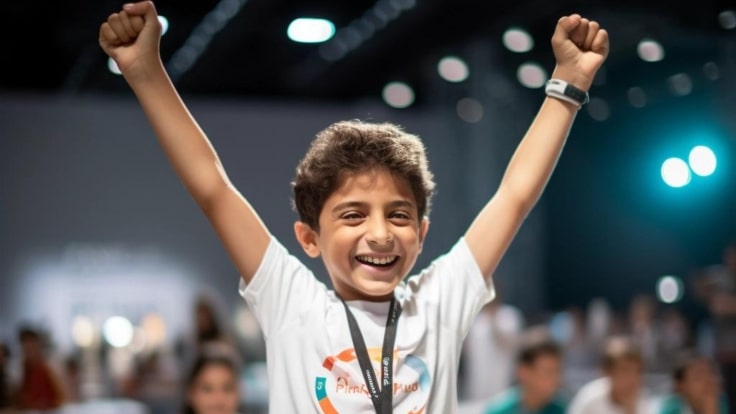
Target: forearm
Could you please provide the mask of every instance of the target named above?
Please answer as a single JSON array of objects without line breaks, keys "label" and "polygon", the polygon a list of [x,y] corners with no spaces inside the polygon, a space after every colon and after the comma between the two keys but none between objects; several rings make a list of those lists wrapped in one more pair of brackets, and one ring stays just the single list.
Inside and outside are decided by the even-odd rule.
[{"label": "forearm", "polygon": [[215,151],[205,134],[192,116],[179,95],[160,61],[145,74],[128,80],[129,84],[139,101],[165,153],[177,174],[194,199],[201,205],[222,189],[229,185],[228,180]]},{"label": "forearm", "polygon": [[510,198],[520,205],[523,210],[528,212],[539,199],[557,163],[566,141],[572,124],[577,112],[577,107],[571,103],[548,97],[544,101],[536,117],[514,153],[505,173],[499,188],[499,195]]}]

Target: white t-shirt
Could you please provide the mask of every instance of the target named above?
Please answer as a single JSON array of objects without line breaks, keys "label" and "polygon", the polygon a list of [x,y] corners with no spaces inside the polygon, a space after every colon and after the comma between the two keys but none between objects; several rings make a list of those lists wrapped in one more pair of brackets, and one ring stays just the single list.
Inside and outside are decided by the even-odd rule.
[{"label": "white t-shirt", "polygon": [[[266,342],[269,383],[269,411],[274,414],[289,413],[375,413],[354,350],[343,303],[315,275],[273,237],[259,268],[247,287],[241,280],[239,292],[251,306],[263,331]],[[394,413],[454,413],[457,409],[457,371],[463,340],[473,319],[483,305],[494,298],[493,285],[486,283],[465,241],[461,238],[448,253],[436,259],[418,275],[409,278],[394,289],[403,309],[398,323],[394,357]],[[379,362],[390,302],[347,301],[360,328],[379,379]]]},{"label": "white t-shirt", "polygon": [[502,304],[492,312],[481,311],[472,324],[466,340],[464,349],[465,389],[464,398],[471,400],[486,400],[507,390],[513,384],[514,374],[515,358],[518,348],[518,340],[524,329],[524,318],[520,310],[510,304]]},{"label": "white t-shirt", "polygon": [[[570,414],[627,414],[621,407],[614,404],[610,397],[611,386],[610,381],[607,377],[603,377],[594,380],[584,385],[576,394],[571,401],[567,413]],[[656,414],[658,407],[657,400],[651,397],[643,390],[639,396],[636,407],[636,414]]]}]

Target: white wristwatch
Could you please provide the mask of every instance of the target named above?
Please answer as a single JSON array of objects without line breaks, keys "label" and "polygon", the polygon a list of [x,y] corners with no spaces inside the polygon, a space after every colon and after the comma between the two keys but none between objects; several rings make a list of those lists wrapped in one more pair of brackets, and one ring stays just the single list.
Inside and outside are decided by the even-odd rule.
[{"label": "white wristwatch", "polygon": [[588,92],[582,90],[565,81],[558,79],[549,79],[545,85],[545,93],[549,96],[575,104],[579,108],[588,103],[589,101],[589,96]]}]

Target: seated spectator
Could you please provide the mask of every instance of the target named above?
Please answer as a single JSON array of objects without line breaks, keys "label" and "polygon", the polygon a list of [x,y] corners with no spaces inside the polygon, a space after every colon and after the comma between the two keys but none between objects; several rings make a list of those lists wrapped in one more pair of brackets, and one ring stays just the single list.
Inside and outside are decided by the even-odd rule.
[{"label": "seated spectator", "polygon": [[721,389],[716,371],[712,362],[707,357],[688,351],[677,357],[673,375],[674,394],[665,399],[659,412],[661,414],[729,414],[727,399]]},{"label": "seated spectator", "polygon": [[562,360],[562,351],[557,343],[547,336],[546,332],[534,331],[529,331],[522,339],[516,361],[516,373],[517,385],[511,388],[492,400],[484,412],[488,414],[565,414],[565,404],[557,395],[561,382]]},{"label": "seated spectator", "polygon": [[570,403],[568,414],[649,414],[655,412],[656,408],[655,402],[648,394],[643,386],[643,358],[640,346],[632,339],[626,336],[615,336],[608,339],[604,345],[602,363],[604,377],[596,379],[584,385],[575,395]]},{"label": "seated spectator", "polygon": [[239,387],[240,365],[234,354],[227,352],[206,352],[200,354],[193,365],[185,383],[185,399],[184,414],[237,414],[241,404],[241,395]]},{"label": "seated spectator", "polygon": [[18,408],[22,410],[52,410],[60,408],[65,402],[65,395],[60,373],[50,362],[45,351],[45,338],[41,332],[31,327],[22,327],[18,333],[18,338],[21,345],[22,359],[21,377],[16,399]]}]

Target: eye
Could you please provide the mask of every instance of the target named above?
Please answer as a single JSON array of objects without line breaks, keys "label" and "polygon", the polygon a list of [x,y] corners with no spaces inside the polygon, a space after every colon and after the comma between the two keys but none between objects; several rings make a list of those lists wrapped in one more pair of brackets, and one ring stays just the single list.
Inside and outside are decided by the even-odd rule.
[{"label": "eye", "polygon": [[362,219],[364,215],[358,212],[354,211],[344,212],[340,217],[341,219],[350,221],[354,221]]},{"label": "eye", "polygon": [[389,218],[393,221],[400,224],[404,224],[409,222],[410,220],[411,222],[412,217],[409,213],[402,211],[397,211],[390,214]]}]

